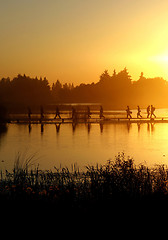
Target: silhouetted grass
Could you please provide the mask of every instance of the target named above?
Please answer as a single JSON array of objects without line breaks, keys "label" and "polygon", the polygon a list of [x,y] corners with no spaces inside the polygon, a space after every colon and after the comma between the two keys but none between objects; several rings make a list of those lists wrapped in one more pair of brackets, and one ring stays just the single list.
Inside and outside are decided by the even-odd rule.
[{"label": "silhouetted grass", "polygon": [[12,172],[6,172],[4,177],[1,173],[0,190],[0,199],[1,203],[16,205],[23,204],[34,206],[40,206],[44,204],[48,207],[61,210],[66,209],[110,209],[115,209],[116,204],[121,207],[127,207],[136,202],[137,204],[160,200],[167,201],[168,193],[168,168],[163,165],[159,165],[153,168],[149,168],[144,165],[135,165],[134,160],[128,157],[127,159],[123,152],[122,154],[117,155],[114,161],[110,160],[104,165],[98,166],[87,166],[85,171],[77,171],[75,170],[70,172],[68,168],[59,169],[55,168],[55,171],[42,171],[37,168],[30,169],[33,157],[27,158],[24,163],[21,164],[19,154],[13,170]]}]

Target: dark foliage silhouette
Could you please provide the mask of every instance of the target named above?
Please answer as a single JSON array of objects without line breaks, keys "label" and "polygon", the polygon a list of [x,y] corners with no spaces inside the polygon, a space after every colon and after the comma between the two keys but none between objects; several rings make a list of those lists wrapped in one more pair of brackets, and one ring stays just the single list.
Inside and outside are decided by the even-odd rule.
[{"label": "dark foliage silhouette", "polygon": [[50,92],[50,87],[47,79],[46,78],[42,79],[42,78],[38,79],[37,77],[35,78],[31,78],[25,75],[21,76],[23,75],[17,74],[19,75],[12,80],[11,79],[11,82],[9,78],[5,79],[1,79],[0,84],[0,99],[3,104],[9,106],[26,106],[39,105],[44,103],[48,103],[50,100],[51,93]]},{"label": "dark foliage silhouette", "polygon": [[150,205],[161,200],[163,205],[163,200],[167,202],[168,192],[168,170],[166,166],[160,165],[154,168],[149,168],[144,165],[135,165],[133,159],[129,158],[126,158],[125,153],[117,154],[115,161],[109,160],[106,165],[94,166],[87,166],[85,171],[79,171],[74,165],[71,172],[68,168],[59,169],[55,168],[55,171],[42,171],[37,168],[32,169],[32,165],[34,160],[34,156],[27,157],[24,161],[21,161],[21,155],[19,154],[14,166],[13,172],[6,172],[4,177],[1,173],[0,188],[0,202],[3,207],[5,203],[9,207],[12,203],[16,208],[16,204],[26,204],[26,206],[35,206],[41,209],[41,204],[51,207],[52,211],[61,209],[61,214],[63,209],[65,210],[76,209],[95,210],[99,212],[101,209],[109,211],[111,209],[115,210],[116,206],[120,208],[125,209],[130,213],[131,207],[134,212],[136,206],[137,211],[143,202],[144,204],[150,203]]},{"label": "dark foliage silhouette", "polygon": [[40,79],[18,74],[19,75],[11,80],[8,78],[2,78],[0,81],[0,102],[5,106],[13,108],[38,106],[52,104],[80,102],[87,103],[100,103],[104,106],[115,109],[116,108],[125,109],[128,104],[132,108],[137,108],[138,104],[143,108],[152,104],[158,107],[168,107],[168,82],[162,78],[145,78],[143,72],[141,74],[137,81],[132,81],[131,77],[127,69],[125,68],[117,74],[115,70],[111,76],[106,69],[100,76],[100,80],[96,83],[86,84],[82,83],[79,85],[74,87],[73,83],[69,84],[67,83],[63,84],[58,80],[51,86],[46,78]]}]

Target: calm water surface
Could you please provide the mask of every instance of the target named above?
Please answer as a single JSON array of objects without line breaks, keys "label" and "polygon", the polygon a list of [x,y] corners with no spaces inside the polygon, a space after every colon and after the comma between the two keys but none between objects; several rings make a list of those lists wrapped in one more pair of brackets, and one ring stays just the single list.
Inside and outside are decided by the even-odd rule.
[{"label": "calm water surface", "polygon": [[[104,164],[109,159],[113,159],[118,152],[125,152],[126,156],[130,156],[134,158],[136,164],[145,163],[149,165],[158,164],[168,164],[168,123],[159,123],[151,124],[143,123],[141,124],[133,123],[129,125],[124,123],[117,124],[108,123],[104,124],[95,123],[91,124],[78,124],[74,126],[71,124],[63,124],[59,125],[51,124],[45,124],[42,126],[39,124],[35,124],[31,125],[31,129],[27,124],[8,124],[6,131],[0,134],[0,168],[12,170],[14,163],[19,151],[21,155],[21,159],[25,159],[30,156],[35,154],[34,158],[36,167],[39,164],[40,169],[52,169],[53,171],[54,166],[60,167],[68,166],[71,170],[71,165],[74,164],[81,169],[88,165]],[[157,116],[168,116],[168,109],[156,110]]]}]

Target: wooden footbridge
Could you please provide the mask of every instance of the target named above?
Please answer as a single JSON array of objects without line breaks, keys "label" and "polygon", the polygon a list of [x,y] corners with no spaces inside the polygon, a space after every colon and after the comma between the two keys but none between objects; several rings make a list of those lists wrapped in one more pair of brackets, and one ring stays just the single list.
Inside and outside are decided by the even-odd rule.
[{"label": "wooden footbridge", "polygon": [[146,110],[142,110],[142,117],[138,118],[137,111],[133,111],[131,118],[127,118],[127,115],[125,110],[102,111],[104,110],[101,106],[99,111],[97,107],[93,106],[91,112],[89,107],[83,106],[71,107],[67,108],[67,106],[62,107],[61,111],[56,107],[56,111],[50,109],[46,112],[43,111],[43,108],[39,109],[37,112],[35,111],[32,113],[29,107],[27,113],[13,114],[8,114],[6,122],[10,123],[27,124],[63,124],[70,123],[74,124],[83,123],[98,123],[102,124],[107,123],[135,123],[139,124],[144,123],[168,123],[168,116],[160,116],[147,118]]}]

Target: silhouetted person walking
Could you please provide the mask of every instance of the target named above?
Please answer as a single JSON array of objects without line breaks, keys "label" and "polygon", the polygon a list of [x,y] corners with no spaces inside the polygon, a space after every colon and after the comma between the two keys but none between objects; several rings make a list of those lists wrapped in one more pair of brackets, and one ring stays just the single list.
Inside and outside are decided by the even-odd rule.
[{"label": "silhouetted person walking", "polygon": [[40,111],[41,117],[41,121],[44,117],[44,111],[43,106],[41,106]]},{"label": "silhouetted person walking", "polygon": [[72,120],[75,121],[77,120],[77,115],[76,110],[73,106],[72,109]]},{"label": "silhouetted person walking", "polygon": [[138,117],[142,118],[140,106],[139,108],[139,104],[137,107],[138,111],[137,114],[137,118],[140,118]]},{"label": "silhouetted person walking", "polygon": [[90,108],[91,107],[87,106],[87,117],[90,118],[91,118],[91,115]]},{"label": "silhouetted person walking", "polygon": [[32,113],[30,107],[28,107],[28,119],[31,120],[31,115]]},{"label": "silhouetted person walking", "polygon": [[128,105],[126,110],[127,114],[127,118],[132,118],[131,113],[132,115],[132,112],[129,107]]},{"label": "silhouetted person walking", "polygon": [[152,104],[151,107],[151,119],[153,115],[156,119],[156,115],[154,114],[155,108]]},{"label": "silhouetted person walking", "polygon": [[150,116],[150,104],[147,108],[147,118],[151,117]]},{"label": "silhouetted person walking", "polygon": [[100,118],[104,118],[103,111],[103,107],[101,105],[100,107]]},{"label": "silhouetted person walking", "polygon": [[61,120],[60,112],[58,106],[56,108],[56,114],[54,118],[55,120],[57,117],[58,116]]}]

